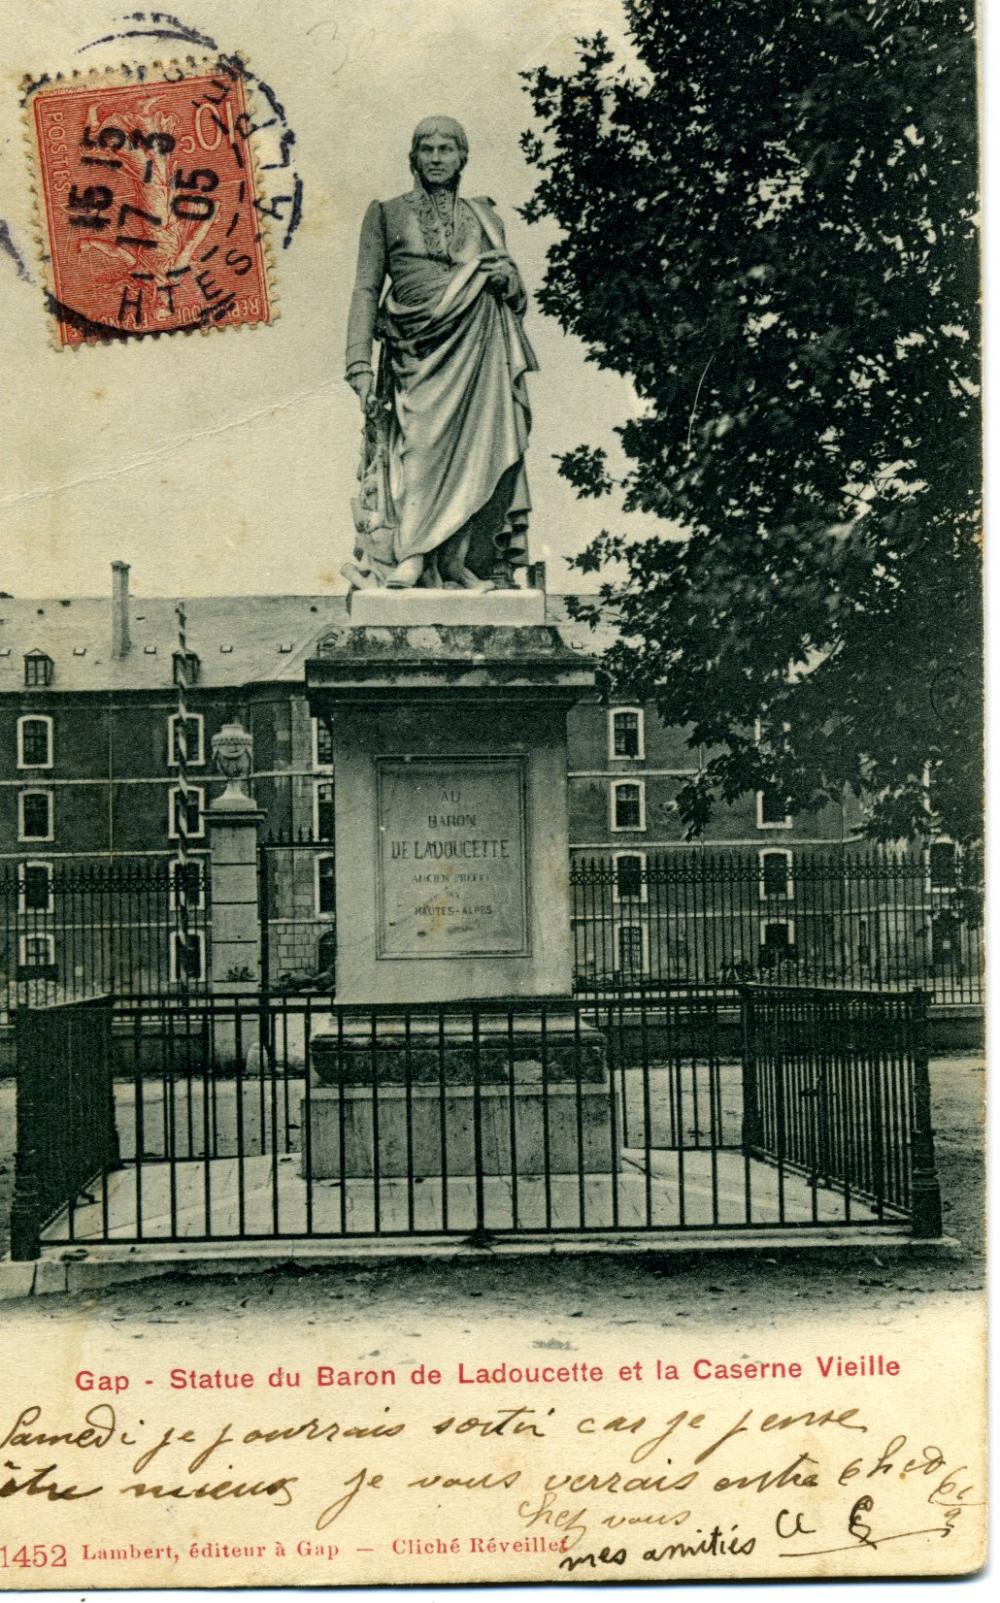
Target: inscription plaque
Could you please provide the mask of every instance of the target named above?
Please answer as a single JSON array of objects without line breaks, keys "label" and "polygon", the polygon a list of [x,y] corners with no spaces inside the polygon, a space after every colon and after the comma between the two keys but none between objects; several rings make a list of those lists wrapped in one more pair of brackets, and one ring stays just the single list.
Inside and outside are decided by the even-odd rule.
[{"label": "inscription plaque", "polygon": [[497,955],[526,955],[529,949],[527,917],[525,840],[525,766],[523,758],[380,760],[377,772],[378,958],[436,958]]}]

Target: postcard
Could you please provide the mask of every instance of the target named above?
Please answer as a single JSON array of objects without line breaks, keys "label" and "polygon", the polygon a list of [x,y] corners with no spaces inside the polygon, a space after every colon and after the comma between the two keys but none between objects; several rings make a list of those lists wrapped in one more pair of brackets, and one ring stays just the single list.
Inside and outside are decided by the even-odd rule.
[{"label": "postcard", "polygon": [[0,1584],[11,1591],[967,1576],[983,1565],[986,1532],[977,50],[974,14],[958,0],[865,6],[764,0],[296,0],[179,0],[180,10],[127,10],[115,0],[12,0],[5,12],[0,128],[0,327],[3,339],[0,666]]}]

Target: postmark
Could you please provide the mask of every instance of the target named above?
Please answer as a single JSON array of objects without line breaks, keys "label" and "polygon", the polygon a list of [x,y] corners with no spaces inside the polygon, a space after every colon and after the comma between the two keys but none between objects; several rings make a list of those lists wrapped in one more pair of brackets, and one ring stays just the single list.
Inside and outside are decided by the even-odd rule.
[{"label": "postmark", "polygon": [[[304,184],[297,162],[298,138],[285,105],[275,86],[255,71],[244,55],[227,57],[227,47],[201,28],[196,28],[171,12],[132,10],[121,14],[107,32],[80,45],[76,55],[84,57],[113,45],[133,50],[146,40],[158,53],[168,50],[179,57],[207,56],[238,61],[245,87],[255,103],[252,127],[258,195],[254,207],[265,219],[276,249],[287,251],[295,241],[303,216]],[[343,44],[332,58],[331,43],[337,36],[340,28],[334,17],[326,17],[310,31],[322,26],[332,76],[341,71],[347,60]]]},{"label": "postmark", "polygon": [[238,56],[220,58],[153,64],[149,67],[26,82],[24,98],[35,171],[48,307],[60,346],[270,323],[275,315],[264,219],[260,208],[246,67]]}]

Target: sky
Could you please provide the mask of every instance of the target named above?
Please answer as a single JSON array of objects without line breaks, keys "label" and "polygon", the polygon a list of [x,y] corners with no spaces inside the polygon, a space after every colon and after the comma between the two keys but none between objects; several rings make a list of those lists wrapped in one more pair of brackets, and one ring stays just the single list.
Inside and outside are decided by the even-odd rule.
[{"label": "sky", "polygon": [[[624,47],[619,0],[321,0],[279,6],[255,0],[196,0],[176,13],[229,50],[239,50],[278,94],[296,138],[295,159],[304,184],[303,222],[289,249],[274,249],[274,277],[281,313],[274,326],[61,351],[53,348],[43,305],[30,170],[15,94],[0,94],[0,212],[11,248],[0,253],[0,362],[7,377],[0,400],[0,588],[18,595],[105,594],[112,559],[128,560],[137,594],[324,593],[345,588],[338,571],[353,545],[351,512],[360,437],[356,401],[343,380],[343,342],[361,217],[368,202],[409,188],[407,160],[411,128],[426,113],[450,113],[465,125],[471,149],[466,191],[495,199],[529,289],[540,285],[550,230],[526,226],[515,212],[534,186],[517,141],[532,119],[518,72],[545,62],[554,71],[572,67],[574,36],[601,28]],[[535,422],[528,469],[534,503],[530,553],[548,563],[550,590],[579,587],[565,561],[605,524],[629,526],[612,502],[580,502],[557,473],[554,455],[584,442],[614,447],[613,427],[635,412],[629,384],[586,363],[583,347],[534,309],[527,325],[543,369],[530,384]],[[156,58],[164,49],[140,38],[84,49],[90,41],[122,30],[124,5],[82,0],[8,0],[5,10],[4,83],[13,86],[24,70],[54,73]]]}]

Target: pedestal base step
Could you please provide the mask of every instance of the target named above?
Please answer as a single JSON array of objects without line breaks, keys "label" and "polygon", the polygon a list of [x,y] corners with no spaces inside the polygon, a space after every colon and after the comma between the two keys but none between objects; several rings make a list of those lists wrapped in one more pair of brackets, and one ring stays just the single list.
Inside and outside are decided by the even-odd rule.
[{"label": "pedestal base step", "polygon": [[[483,1175],[530,1177],[561,1174],[606,1174],[616,1168],[616,1135],[610,1084],[596,1083],[499,1086],[482,1086],[478,1099],[479,1146],[476,1135],[476,1093],[471,1085],[425,1086],[380,1085],[377,1096],[369,1086],[314,1090],[308,1098],[309,1147],[303,1158],[303,1172],[318,1178],[370,1178],[376,1174],[376,1145],[380,1178],[423,1178],[477,1173],[477,1161]],[[303,1102],[301,1119],[305,1128],[308,1112]]]},{"label": "pedestal base step", "polygon": [[374,588],[352,592],[349,603],[351,624],[356,626],[415,627],[431,624],[522,627],[545,624],[545,593],[537,589],[519,588],[481,592],[459,589],[429,588]]}]

